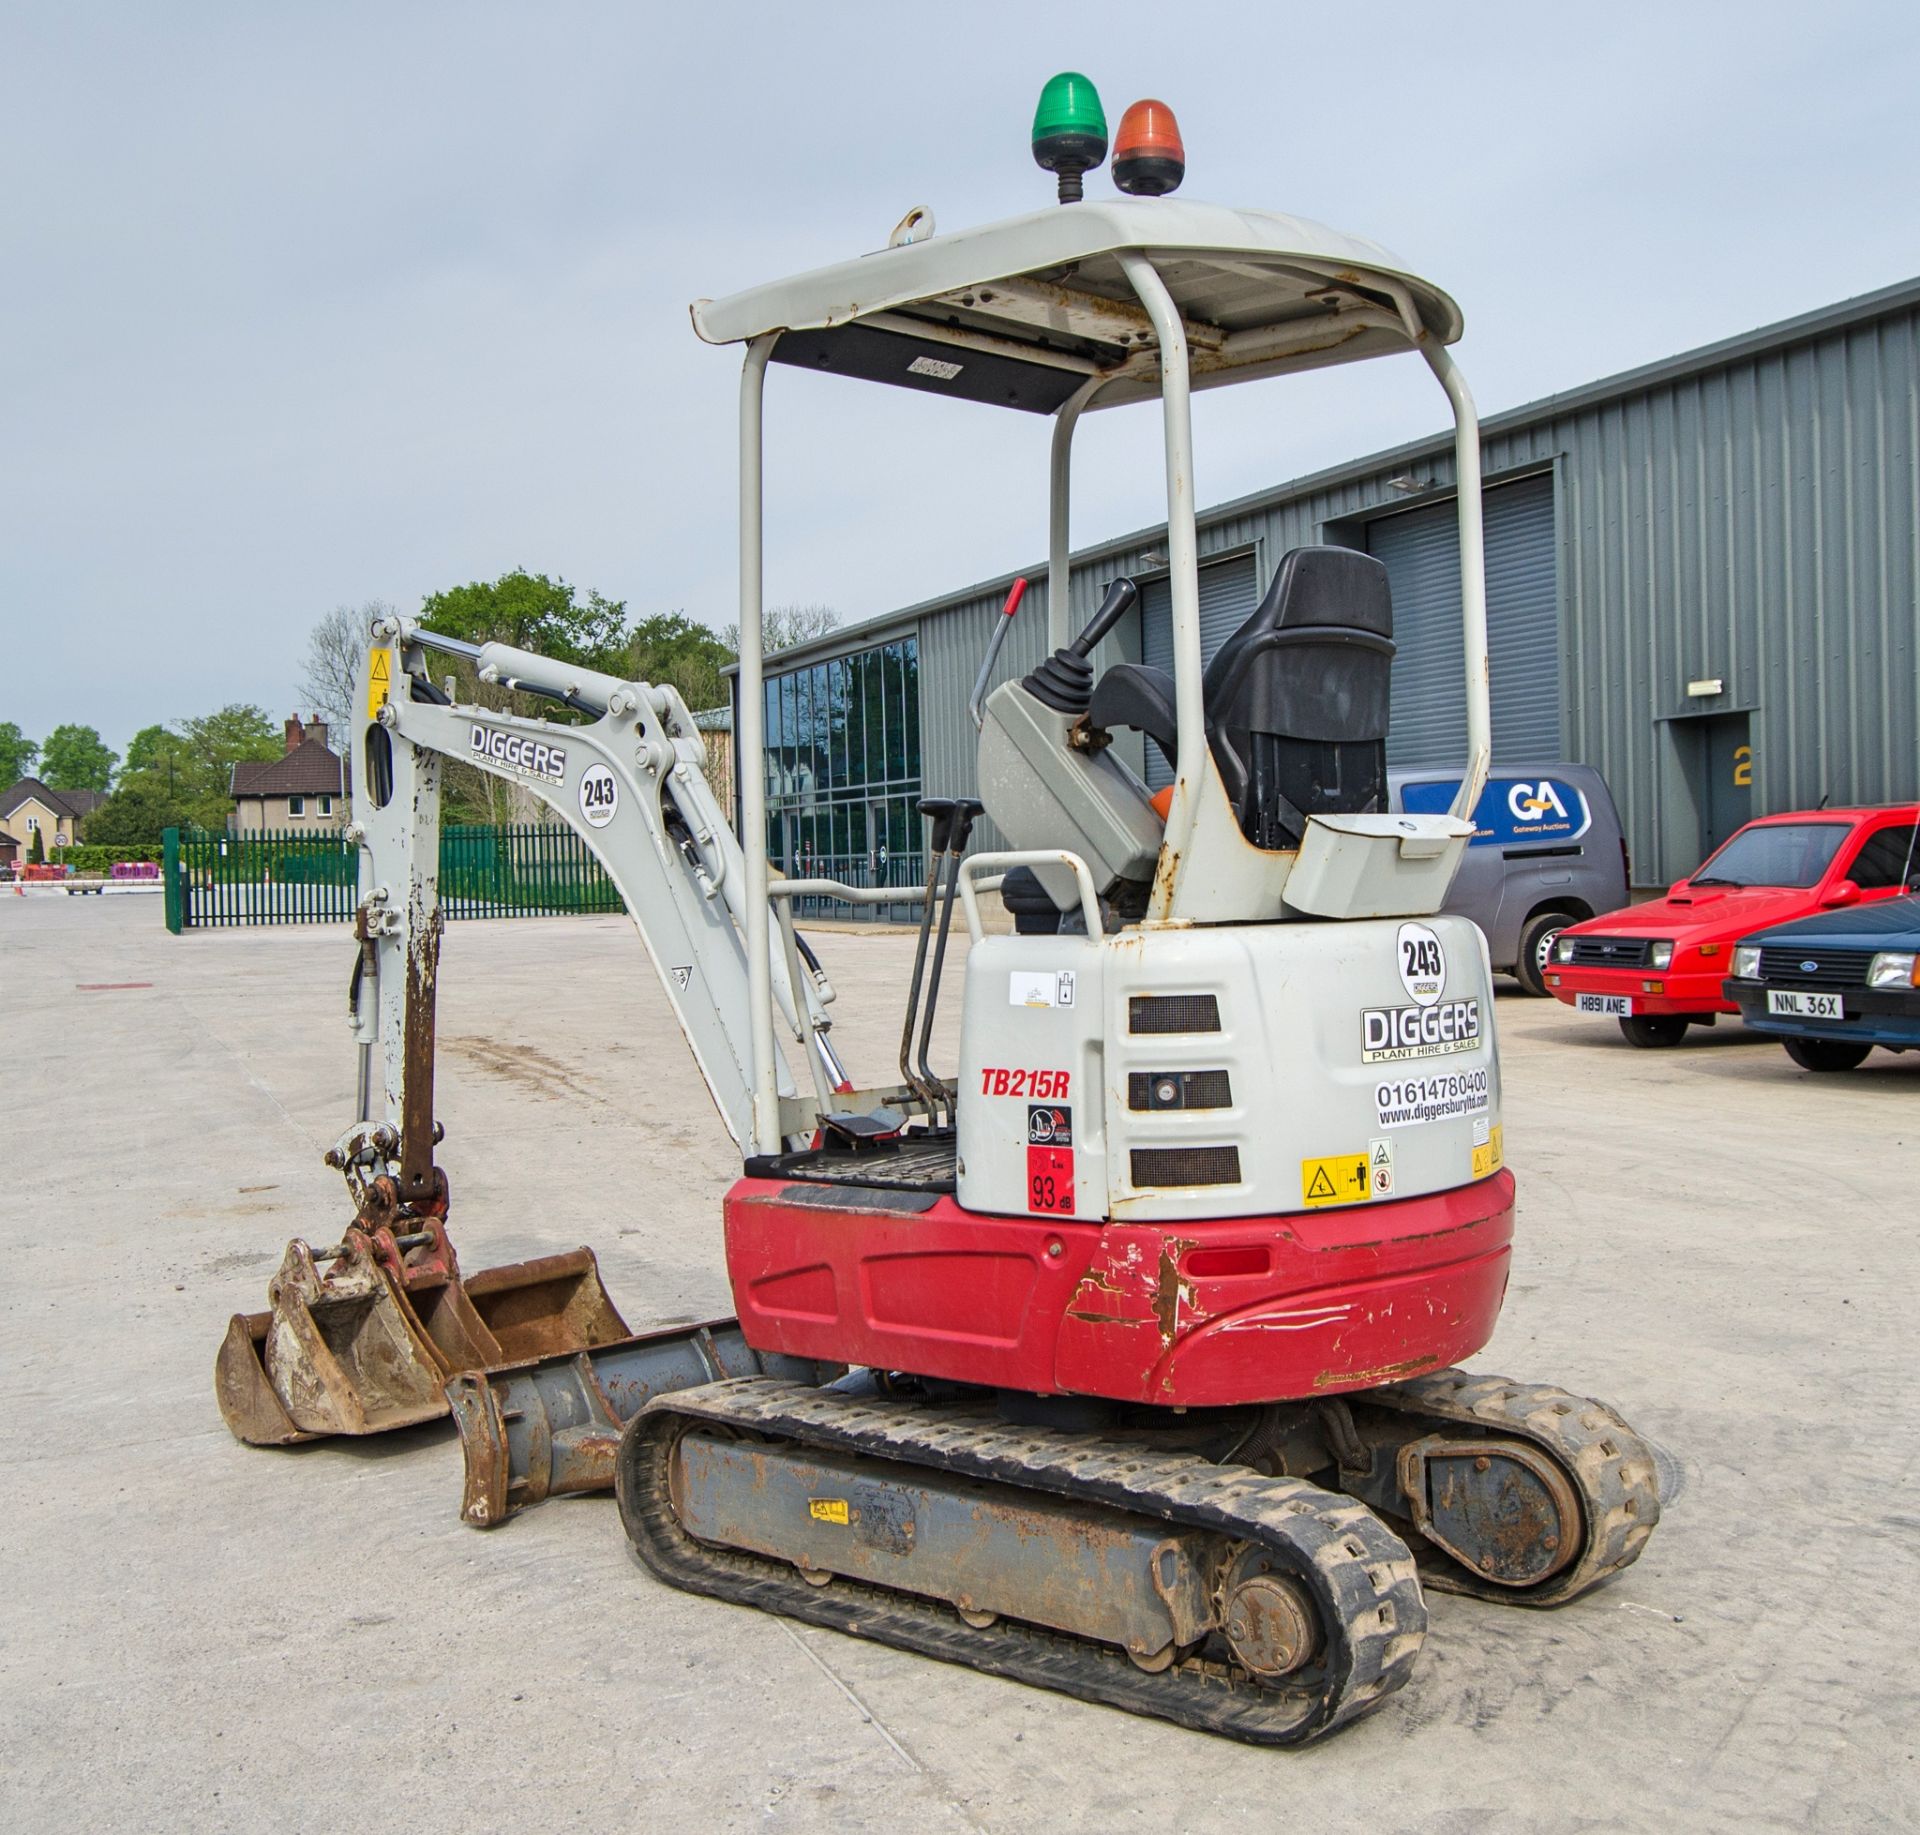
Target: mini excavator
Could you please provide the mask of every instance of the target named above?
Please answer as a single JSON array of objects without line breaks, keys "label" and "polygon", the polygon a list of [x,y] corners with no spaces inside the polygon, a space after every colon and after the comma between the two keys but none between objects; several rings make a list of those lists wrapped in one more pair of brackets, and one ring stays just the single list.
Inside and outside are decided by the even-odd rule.
[{"label": "mini excavator", "polygon": [[[1441,911],[1490,762],[1478,421],[1450,349],[1463,328],[1455,302],[1375,244],[1288,215],[1178,201],[1185,152],[1164,104],[1136,103],[1115,137],[1115,199],[1085,198],[1108,137],[1093,85],[1070,72],[1047,84],[1033,134],[1060,206],[950,235],[915,210],[880,251],[692,308],[703,341],[741,347],[738,829],[706,783],[702,739],[679,693],[493,643],[469,646],[391,614],[373,622],[360,679],[351,829],[362,862],[351,1005],[362,1061],[358,1117],[333,1151],[356,1211],[338,1246],[291,1245],[264,1313],[235,1319],[217,1365],[222,1408],[241,1438],[272,1443],[454,1414],[468,1455],[464,1516],[482,1526],[546,1495],[610,1487],[644,1565],[669,1584],[1189,1726],[1279,1746],[1321,1737],[1377,1707],[1408,1679],[1427,1631],[1423,1587],[1536,1608],[1570,1602],[1637,1559],[1661,1513],[1653,1450],[1606,1404],[1457,1367],[1490,1338],[1507,1283],[1515,1185],[1504,1164],[1490,963],[1476,928]],[[927,883],[906,893],[770,871],[762,644],[762,402],[771,363],[1044,415],[1052,424],[1045,656],[994,686],[1017,586],[975,686],[979,799],[926,799]],[[735,1320],[632,1334],[585,1253],[462,1277],[450,1246],[432,1098],[439,768],[453,756],[530,790],[583,838],[620,891],[743,1163],[723,1207]],[[1310,545],[1285,555],[1247,622],[1203,661],[1190,409],[1191,391],[1409,352],[1438,378],[1454,414],[1467,758],[1448,813],[1390,813],[1384,776],[1394,618],[1385,570],[1364,552]],[[1141,584],[1069,576],[1070,456],[1083,412],[1158,403],[1164,460],[1172,670],[1125,659]],[[798,900],[919,905],[919,941],[897,1073],[858,1083],[831,1044],[832,983],[794,921]],[[454,703],[429,672],[436,652],[568,711],[565,723]],[[933,1013],[957,909],[968,933],[958,1066],[932,1064]],[[1170,796],[1142,781],[1149,746],[1166,762]]]}]

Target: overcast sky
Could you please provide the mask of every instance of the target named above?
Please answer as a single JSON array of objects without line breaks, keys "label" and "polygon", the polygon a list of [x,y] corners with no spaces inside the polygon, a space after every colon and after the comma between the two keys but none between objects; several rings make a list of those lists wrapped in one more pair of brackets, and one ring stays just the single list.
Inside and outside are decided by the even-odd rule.
[{"label": "overcast sky", "polygon": [[[137,727],[241,700],[291,710],[308,628],[330,606],[381,597],[411,609],[429,591],[525,565],[626,600],[635,613],[680,609],[719,627],[734,618],[734,353],[695,340],[686,303],[876,248],[909,205],[930,204],[948,229],[1040,207],[1052,192],[1026,151],[1033,100],[1047,74],[1077,66],[1098,83],[1111,121],[1143,93],[1176,109],[1189,151],[1188,197],[1289,210],[1379,239],[1461,301],[1469,328],[1459,354],[1487,413],[1920,273],[1920,7],[1899,3],[1298,7],[1280,3],[914,6],[169,4],[0,8],[0,713],[37,738],[63,720],[94,723],[117,749]],[[828,602],[850,621],[1035,560],[1045,552],[1046,425],[1030,417],[775,369],[769,391],[768,599]],[[1440,427],[1445,403],[1417,361],[1396,360],[1207,395],[1196,403],[1199,502],[1213,503]],[[1079,439],[1076,543],[1160,519],[1155,410],[1092,416]]]}]

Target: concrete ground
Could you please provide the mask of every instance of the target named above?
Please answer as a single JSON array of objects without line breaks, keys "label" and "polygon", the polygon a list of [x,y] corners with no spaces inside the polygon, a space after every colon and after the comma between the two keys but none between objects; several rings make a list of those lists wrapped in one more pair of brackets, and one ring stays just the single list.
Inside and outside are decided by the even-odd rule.
[{"label": "concrete ground", "polygon": [[[1507,1154],[1522,1192],[1514,1274],[1500,1331],[1477,1365],[1608,1397],[1679,1457],[1686,1485],[1640,1563],[1611,1588],[1541,1616],[1431,1594],[1431,1633],[1415,1680],[1380,1713],[1322,1747],[1262,1753],[667,1590],[630,1559],[610,1500],[559,1500],[482,1534],[455,1520],[461,1460],[450,1426],[275,1452],[235,1444],[216,1413],[210,1367],[229,1312],[257,1308],[287,1237],[330,1240],[346,1214],[321,1156],[352,1101],[345,934],[324,928],[166,936],[147,901],[0,899],[0,1001],[10,1176],[0,1291],[1,1451],[12,1518],[0,1541],[0,1828],[164,1829],[1208,1829],[1306,1824],[1317,1831],[1860,1830],[1920,1827],[1920,1727],[1916,1181],[1920,1059],[1876,1056],[1859,1075],[1812,1078],[1735,1028],[1663,1054],[1629,1050],[1610,1023],[1503,998]],[[446,940],[440,1088],[457,1239],[470,1269],[588,1241],[634,1324],[727,1311],[717,1216],[730,1150],[624,920],[456,923]],[[884,1061],[908,939],[830,936],[819,947],[843,989],[870,1000],[838,1033],[855,1065]]]}]

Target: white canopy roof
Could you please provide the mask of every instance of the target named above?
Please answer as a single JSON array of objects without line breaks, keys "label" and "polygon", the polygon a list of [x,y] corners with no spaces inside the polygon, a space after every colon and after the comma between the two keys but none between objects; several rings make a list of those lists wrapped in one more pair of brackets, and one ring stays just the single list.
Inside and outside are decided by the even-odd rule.
[{"label": "white canopy roof", "polygon": [[696,332],[708,342],[725,345],[780,331],[775,360],[1050,414],[1091,375],[1112,378],[1089,405],[1109,406],[1158,394],[1152,327],[1120,265],[1123,251],[1149,256],[1186,320],[1195,388],[1410,349],[1417,335],[1452,344],[1462,333],[1461,313],[1447,294],[1411,273],[1382,246],[1291,215],[1174,200],[1121,198],[1069,205],[897,246],[691,307]]}]

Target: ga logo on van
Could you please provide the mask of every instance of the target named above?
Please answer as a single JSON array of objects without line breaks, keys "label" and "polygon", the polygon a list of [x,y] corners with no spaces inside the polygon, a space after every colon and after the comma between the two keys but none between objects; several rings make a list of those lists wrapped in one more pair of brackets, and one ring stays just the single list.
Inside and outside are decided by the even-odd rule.
[{"label": "ga logo on van", "polygon": [[[1486,785],[1475,811],[1474,847],[1571,842],[1585,835],[1591,825],[1591,813],[1583,793],[1572,783],[1554,778],[1522,779],[1497,774]],[[1460,783],[1457,778],[1407,782],[1401,790],[1401,806],[1409,813],[1445,813]]]},{"label": "ga logo on van", "polygon": [[1549,812],[1564,822],[1569,814],[1557,787],[1551,780],[1542,780],[1536,785],[1517,781],[1509,787],[1507,798],[1508,808],[1517,823],[1545,817]]}]

